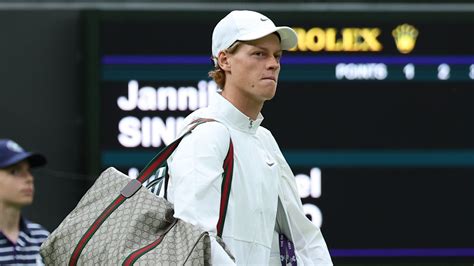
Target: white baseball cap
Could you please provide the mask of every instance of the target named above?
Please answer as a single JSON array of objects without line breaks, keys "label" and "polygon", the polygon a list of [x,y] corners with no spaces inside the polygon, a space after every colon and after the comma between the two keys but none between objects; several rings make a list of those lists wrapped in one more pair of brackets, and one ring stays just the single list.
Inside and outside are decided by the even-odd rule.
[{"label": "white baseball cap", "polygon": [[297,43],[297,34],[292,28],[285,26],[281,26],[277,27],[269,18],[255,11],[241,10],[236,10],[231,12],[227,15],[215,26],[212,37],[212,54],[213,58],[216,58],[220,52],[230,47],[235,41],[249,41],[261,38],[275,32],[279,34],[281,41],[281,46],[282,50],[287,50],[294,47]]}]

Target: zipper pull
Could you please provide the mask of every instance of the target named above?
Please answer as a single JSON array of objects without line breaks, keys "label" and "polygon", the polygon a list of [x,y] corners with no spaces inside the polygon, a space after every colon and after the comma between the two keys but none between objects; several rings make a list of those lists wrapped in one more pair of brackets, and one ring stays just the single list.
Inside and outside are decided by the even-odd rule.
[{"label": "zipper pull", "polygon": [[249,129],[251,129],[253,125],[254,120],[253,122],[253,120],[249,118]]}]

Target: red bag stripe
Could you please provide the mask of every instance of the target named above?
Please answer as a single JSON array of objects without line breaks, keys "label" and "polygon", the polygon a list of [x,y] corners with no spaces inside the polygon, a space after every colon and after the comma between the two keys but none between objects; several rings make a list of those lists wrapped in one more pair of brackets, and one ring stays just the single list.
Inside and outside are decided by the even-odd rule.
[{"label": "red bag stripe", "polygon": [[150,244],[142,248],[135,251],[127,257],[127,258],[122,265],[126,266],[131,265],[133,265],[137,259],[143,255],[147,252],[155,247],[159,244],[160,244],[164,237],[164,235],[162,236]]},{"label": "red bag stripe", "polygon": [[85,246],[95,233],[108,216],[119,206],[124,202],[126,198],[120,194],[102,213],[89,228],[79,241],[71,257],[69,262],[69,266],[76,265],[80,255]]},{"label": "red bag stripe", "polygon": [[224,179],[222,184],[221,193],[221,197],[219,217],[218,222],[216,227],[218,237],[222,237],[224,223],[225,221],[228,203],[230,196],[230,192],[232,183],[233,169],[233,146],[232,141],[230,141],[228,153],[224,162]]},{"label": "red bag stripe", "polygon": [[166,230],[163,234],[163,235],[153,242],[148,245],[133,252],[129,255],[123,263],[122,265],[133,265],[136,261],[137,260],[146,253],[154,248],[161,243],[163,239],[170,230],[176,225],[178,220],[176,218],[172,223]]}]

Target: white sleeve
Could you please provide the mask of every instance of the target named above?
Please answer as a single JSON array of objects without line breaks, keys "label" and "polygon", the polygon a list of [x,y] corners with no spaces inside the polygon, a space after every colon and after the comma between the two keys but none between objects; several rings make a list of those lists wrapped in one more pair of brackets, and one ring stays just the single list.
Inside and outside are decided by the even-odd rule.
[{"label": "white sleeve", "polygon": [[[294,182],[294,177],[285,177],[280,184],[281,184],[280,190],[282,195],[281,203],[286,211],[288,224],[289,224],[293,242],[295,246],[298,263],[302,261],[302,265],[333,265],[331,259],[328,249],[320,229],[315,225],[305,216],[299,196],[289,187],[296,186]],[[285,176],[289,174],[286,170]],[[289,178],[293,178],[292,182]]]},{"label": "white sleeve", "polygon": [[297,190],[295,177],[279,148],[273,136],[271,136],[272,144],[281,171],[282,177],[280,181],[279,193],[281,197],[281,202],[286,213],[286,218],[295,247],[298,264],[305,265],[333,265],[331,259],[327,246],[319,227],[315,225],[305,216],[300,198]]},{"label": "white sleeve", "polygon": [[170,179],[169,179],[167,199],[174,204],[175,217],[200,227],[211,234],[211,256],[214,265],[226,265],[233,264],[233,260],[227,256],[226,252],[215,239],[217,222],[219,217],[219,207],[221,195],[221,191],[223,167],[223,163],[229,147],[230,137],[229,132],[225,126],[217,122],[208,122],[196,127],[193,132],[184,138],[168,161]]}]

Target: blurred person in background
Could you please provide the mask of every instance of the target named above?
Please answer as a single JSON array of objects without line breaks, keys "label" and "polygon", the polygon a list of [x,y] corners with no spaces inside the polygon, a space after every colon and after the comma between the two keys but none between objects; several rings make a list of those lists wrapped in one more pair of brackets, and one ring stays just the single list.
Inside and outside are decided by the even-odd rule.
[{"label": "blurred person in background", "polygon": [[41,244],[45,241],[50,233],[40,225],[32,222],[28,220],[21,214],[22,208],[32,204],[34,195],[34,178],[30,172],[30,168],[46,165],[46,158],[41,154],[24,151],[16,142],[8,139],[0,139],[0,265],[43,265],[39,251]]},{"label": "blurred person in background", "polygon": [[[215,96],[209,107],[197,110],[185,119],[184,126],[200,118],[208,118],[218,121],[205,123],[195,128],[192,133],[184,138],[168,161],[169,171],[168,200],[174,204],[175,217],[199,226],[211,233],[211,257],[213,265],[228,265],[234,263],[217,243],[214,236],[218,235],[221,193],[228,190],[223,188],[222,164],[230,146],[229,139],[233,141],[234,153],[233,174],[228,205],[223,229],[222,238],[235,259],[237,265],[333,265],[324,239],[319,228],[306,217],[297,190],[294,176],[270,131],[260,126],[263,119],[261,112],[265,101],[272,99],[276,92],[282,50],[287,50],[297,45],[297,36],[294,30],[288,27],[276,27],[268,17],[254,11],[232,11],[215,26],[212,39],[212,57],[215,69],[209,73],[221,89],[221,93]],[[282,118],[291,126],[291,118]]]}]

